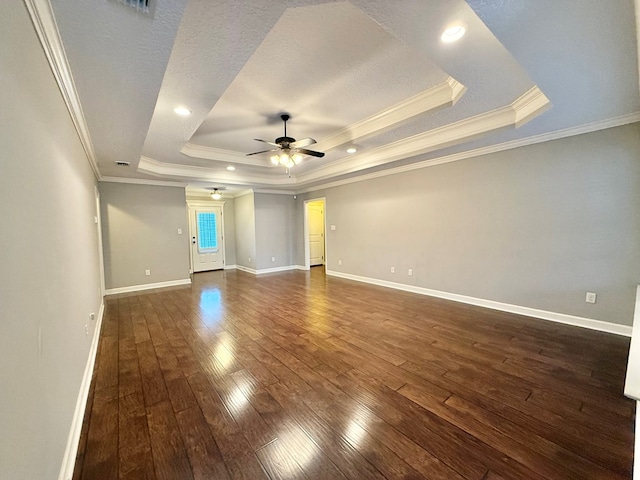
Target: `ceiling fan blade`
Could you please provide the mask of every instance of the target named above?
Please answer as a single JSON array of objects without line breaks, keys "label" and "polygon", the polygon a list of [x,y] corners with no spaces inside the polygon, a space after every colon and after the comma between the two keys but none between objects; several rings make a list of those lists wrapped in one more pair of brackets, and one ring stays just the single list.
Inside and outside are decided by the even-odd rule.
[{"label": "ceiling fan blade", "polygon": [[308,137],[296,141],[291,144],[290,145],[291,148],[297,148],[306,147],[311,145],[317,143],[315,139]]},{"label": "ceiling fan blade", "polygon": [[308,155],[320,158],[324,157],[325,153],[301,148],[298,148],[297,151],[298,152],[304,155]]},{"label": "ceiling fan blade", "polygon": [[253,140],[257,141],[269,144],[269,145],[278,146],[279,146],[278,144],[271,142],[260,139],[257,139],[257,138]]},{"label": "ceiling fan blade", "polygon": [[272,150],[267,150],[250,153],[246,154],[246,156],[249,156],[264,153],[276,151],[280,150],[278,149],[270,149]]}]

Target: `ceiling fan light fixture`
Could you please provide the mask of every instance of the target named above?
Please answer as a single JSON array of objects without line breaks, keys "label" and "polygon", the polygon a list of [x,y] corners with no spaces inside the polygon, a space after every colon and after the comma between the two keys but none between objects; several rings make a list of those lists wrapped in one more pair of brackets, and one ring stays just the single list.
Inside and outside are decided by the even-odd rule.
[{"label": "ceiling fan light fixture", "polygon": [[280,156],[280,163],[286,166],[288,166],[291,162],[291,158],[288,152],[287,151],[283,151],[283,152]]},{"label": "ceiling fan light fixture", "polygon": [[303,158],[300,154],[297,153],[293,155],[292,159],[295,165],[299,165]]},{"label": "ceiling fan light fixture", "polygon": [[271,163],[276,166],[279,165],[280,159],[278,155],[274,155],[270,157]]},{"label": "ceiling fan light fixture", "polygon": [[351,147],[346,150],[346,151],[348,154],[352,154],[357,152],[357,149],[355,147]]},{"label": "ceiling fan light fixture", "polygon": [[441,40],[446,43],[451,43],[456,41],[460,39],[465,35],[466,31],[466,27],[460,24],[456,24],[449,27],[445,29],[441,36]]},{"label": "ceiling fan light fixture", "polygon": [[211,194],[211,198],[214,200],[220,200],[222,197],[222,193],[216,188],[215,187],[213,191]]},{"label": "ceiling fan light fixture", "polygon": [[236,169],[236,167],[232,165],[230,165],[225,168],[229,171],[235,171]]}]

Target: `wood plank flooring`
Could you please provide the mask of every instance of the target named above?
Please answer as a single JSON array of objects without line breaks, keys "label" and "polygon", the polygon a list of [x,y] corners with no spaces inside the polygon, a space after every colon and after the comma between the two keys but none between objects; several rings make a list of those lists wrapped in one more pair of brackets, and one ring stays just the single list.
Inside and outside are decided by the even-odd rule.
[{"label": "wood plank flooring", "polygon": [[258,277],[238,271],[196,273],[192,286],[107,297],[99,348],[73,479],[444,479],[448,480],[631,479],[634,404],[622,395],[629,341],[625,338],[403,292],[327,277],[316,267],[310,272],[289,272]]}]

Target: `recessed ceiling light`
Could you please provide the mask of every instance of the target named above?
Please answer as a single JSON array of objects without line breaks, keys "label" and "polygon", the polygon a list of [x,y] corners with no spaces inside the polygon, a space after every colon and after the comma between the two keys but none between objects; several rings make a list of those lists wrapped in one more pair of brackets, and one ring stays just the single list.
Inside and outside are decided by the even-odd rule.
[{"label": "recessed ceiling light", "polygon": [[236,170],[235,166],[231,165],[230,165],[225,168],[229,171],[234,171]]},{"label": "recessed ceiling light", "polygon": [[181,116],[187,116],[191,115],[192,112],[188,109],[184,107],[178,107],[174,108],[174,110],[175,113]]},{"label": "recessed ceiling light", "polygon": [[346,150],[347,153],[352,154],[357,152],[357,149],[353,147],[351,147]]},{"label": "recessed ceiling light", "polygon": [[454,25],[449,27],[442,33],[441,38],[442,42],[449,43],[454,42],[458,40],[464,36],[466,32],[466,28],[462,25]]}]

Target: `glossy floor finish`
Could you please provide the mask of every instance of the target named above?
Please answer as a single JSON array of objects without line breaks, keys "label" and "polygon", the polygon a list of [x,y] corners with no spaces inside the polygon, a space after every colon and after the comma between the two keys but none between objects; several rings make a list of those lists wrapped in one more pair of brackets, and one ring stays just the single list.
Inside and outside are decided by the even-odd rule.
[{"label": "glossy floor finish", "polygon": [[627,479],[631,477],[634,404],[621,396],[629,341],[620,337],[325,276],[317,267],[310,272],[289,272],[258,277],[237,271],[198,273],[190,287],[108,298],[95,370],[75,471],[75,479],[447,479]]}]

